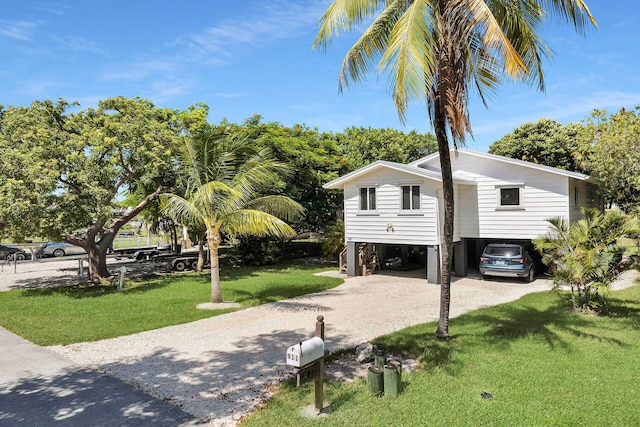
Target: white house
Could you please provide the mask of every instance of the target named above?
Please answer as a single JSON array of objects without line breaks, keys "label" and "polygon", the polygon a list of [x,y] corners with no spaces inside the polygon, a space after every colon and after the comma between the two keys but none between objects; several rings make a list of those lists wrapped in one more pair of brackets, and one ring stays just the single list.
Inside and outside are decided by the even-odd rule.
[{"label": "white house", "polygon": [[[596,186],[587,175],[500,156],[459,149],[451,151],[455,198],[454,237],[454,273],[459,276],[467,275],[467,268],[477,266],[479,256],[486,243],[493,241],[527,242],[546,233],[549,225],[547,219],[561,216],[571,221],[581,218],[581,207],[602,207]],[[440,263],[439,250],[442,235],[443,209],[439,155],[436,153],[408,164],[378,161],[325,184],[324,188],[344,190],[344,214],[347,263],[347,275],[362,275],[362,265],[368,258],[362,251],[375,245],[377,262],[384,266],[400,259],[405,263],[425,265],[428,282],[440,283]]]}]

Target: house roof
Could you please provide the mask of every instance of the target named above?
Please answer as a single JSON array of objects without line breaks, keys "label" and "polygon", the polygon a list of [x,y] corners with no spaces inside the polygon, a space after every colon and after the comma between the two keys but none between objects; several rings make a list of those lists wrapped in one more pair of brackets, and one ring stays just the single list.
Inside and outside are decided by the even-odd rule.
[{"label": "house roof", "polygon": [[[360,176],[361,176],[378,169],[390,169],[403,172],[411,175],[434,180],[441,181],[442,179],[440,172],[409,165],[393,162],[379,160],[327,183],[323,185],[323,188],[330,189],[342,189],[345,183]],[[475,180],[468,179],[454,175],[454,183],[466,185],[475,185]]]},{"label": "house roof", "polygon": [[[569,171],[553,167],[530,162],[487,153],[483,153],[464,149],[457,149],[458,152],[482,158],[490,159],[506,163],[543,171],[563,176],[585,181],[590,180],[590,176],[581,173]],[[420,167],[425,164],[431,163],[440,156],[437,152],[430,155],[410,163],[406,166],[415,167]],[[456,150],[452,148],[451,152],[455,156]]]}]

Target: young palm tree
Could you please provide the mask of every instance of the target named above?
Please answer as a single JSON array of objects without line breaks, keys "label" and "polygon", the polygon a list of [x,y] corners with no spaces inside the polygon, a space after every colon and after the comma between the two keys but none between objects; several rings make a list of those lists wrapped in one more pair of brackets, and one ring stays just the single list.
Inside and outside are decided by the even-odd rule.
[{"label": "young palm tree", "polygon": [[286,196],[259,196],[260,192],[288,171],[287,166],[272,159],[268,150],[256,151],[254,142],[243,136],[222,133],[209,129],[193,138],[186,138],[180,158],[180,168],[185,180],[185,197],[175,194],[163,194],[162,199],[164,212],[179,221],[201,226],[205,229],[211,264],[211,303],[222,303],[219,273],[219,249],[222,233],[230,237],[245,235],[295,237],[295,231],[282,218],[292,218],[303,214],[303,207]]},{"label": "young palm tree", "polygon": [[485,96],[494,93],[504,77],[535,84],[543,91],[542,56],[551,56],[551,51],[537,33],[542,22],[550,16],[558,15],[581,32],[587,24],[597,25],[583,0],[526,1],[519,0],[334,0],[320,20],[318,33],[313,46],[326,49],[336,34],[354,29],[361,23],[374,17],[373,21],[344,57],[340,77],[340,87],[359,82],[376,66],[379,73],[387,76],[390,88],[400,119],[404,121],[408,101],[425,99],[437,141],[441,166],[444,203],[444,223],[442,249],[441,303],[437,337],[448,338],[451,256],[453,245],[454,204],[449,141],[455,147],[464,144],[466,135],[471,133],[468,111],[469,86],[475,87],[484,103]]},{"label": "young palm tree", "polygon": [[543,253],[543,262],[551,267],[554,286],[554,291],[569,288],[574,311],[598,309],[594,304],[598,304],[602,301],[594,301],[594,295],[604,296],[598,292],[608,287],[621,273],[632,265],[623,256],[625,248],[618,244],[618,240],[622,237],[635,234],[639,231],[638,219],[617,210],[609,210],[604,213],[594,209],[583,210],[583,218],[569,225],[563,218],[551,219],[548,234],[534,241],[537,249]]}]

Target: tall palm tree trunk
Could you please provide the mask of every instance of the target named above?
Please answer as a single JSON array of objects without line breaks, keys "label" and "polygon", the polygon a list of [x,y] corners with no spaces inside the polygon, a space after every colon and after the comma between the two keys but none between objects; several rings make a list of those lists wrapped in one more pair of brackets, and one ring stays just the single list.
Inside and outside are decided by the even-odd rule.
[{"label": "tall palm tree trunk", "polygon": [[443,234],[440,255],[441,253],[441,281],[440,312],[436,337],[442,339],[449,339],[448,327],[449,323],[451,280],[451,263],[453,244],[454,220],[454,195],[453,180],[451,166],[450,149],[447,136],[445,119],[441,109],[440,100],[436,99],[434,107],[434,128],[438,145],[442,179],[443,192],[444,214]]},{"label": "tall palm tree trunk", "polygon": [[220,278],[219,273],[219,237],[213,232],[208,232],[208,243],[210,256],[211,268],[210,274],[211,276],[211,303],[222,303]]}]

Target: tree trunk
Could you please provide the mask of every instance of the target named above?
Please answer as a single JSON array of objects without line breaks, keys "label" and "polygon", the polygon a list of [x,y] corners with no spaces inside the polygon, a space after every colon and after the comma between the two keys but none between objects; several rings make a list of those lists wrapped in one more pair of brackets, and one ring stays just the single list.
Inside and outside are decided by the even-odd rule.
[{"label": "tree trunk", "polygon": [[204,241],[206,237],[206,233],[200,233],[198,237],[198,258],[197,271],[200,272],[203,270],[205,261],[204,245]]},{"label": "tree trunk", "polygon": [[434,128],[438,145],[439,154],[442,179],[444,210],[444,216],[443,233],[441,247],[441,280],[440,311],[438,325],[435,336],[440,339],[449,339],[448,327],[449,323],[451,280],[451,256],[453,247],[454,217],[454,193],[449,146],[445,119],[441,109],[442,107],[438,97],[434,103]]},{"label": "tree trunk", "polygon": [[[81,238],[71,235],[67,236],[63,241],[84,248],[88,256],[90,276],[92,280],[97,280],[111,276],[107,268],[106,257],[107,251],[121,227],[137,215],[154,199],[158,196],[162,188],[160,185],[154,193],[147,196],[133,209],[127,212],[123,217],[113,220],[111,226],[107,228],[103,228],[105,224],[105,220],[98,221],[94,223],[88,228],[86,238]],[[96,243],[96,241],[99,235],[99,239]]]},{"label": "tree trunk", "polygon": [[219,235],[211,230],[208,231],[208,242],[210,255],[211,271],[211,303],[221,303],[222,301],[219,271],[219,261],[218,257],[219,251]]}]

